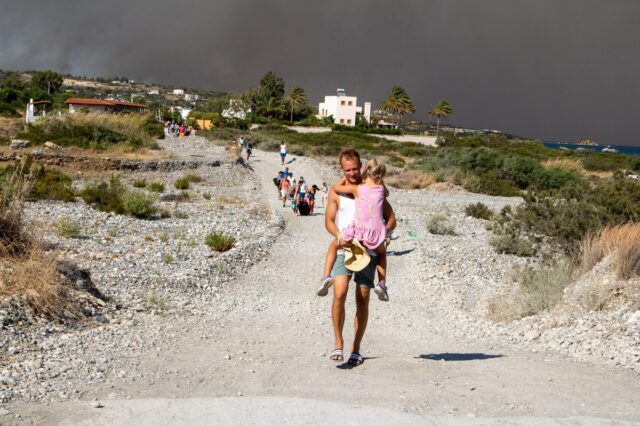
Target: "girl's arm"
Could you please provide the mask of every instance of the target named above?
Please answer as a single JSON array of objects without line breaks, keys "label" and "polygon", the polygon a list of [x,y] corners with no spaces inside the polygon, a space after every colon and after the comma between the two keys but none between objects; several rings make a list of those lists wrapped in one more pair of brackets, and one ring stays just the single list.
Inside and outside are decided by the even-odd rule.
[{"label": "girl's arm", "polygon": [[358,186],[356,185],[349,184],[346,179],[347,178],[342,178],[333,188],[333,189],[336,193],[347,194],[351,194],[355,196],[356,198],[358,195]]}]

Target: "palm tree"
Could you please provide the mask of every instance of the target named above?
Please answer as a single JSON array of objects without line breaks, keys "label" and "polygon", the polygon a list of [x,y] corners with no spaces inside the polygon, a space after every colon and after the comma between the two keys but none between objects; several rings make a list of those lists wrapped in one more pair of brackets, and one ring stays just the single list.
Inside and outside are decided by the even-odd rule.
[{"label": "palm tree", "polygon": [[395,119],[396,115],[398,116],[397,123],[399,127],[400,125],[404,114],[416,112],[413,103],[413,102],[404,89],[399,86],[393,86],[387,99],[379,105],[379,109],[391,115]]},{"label": "palm tree", "polygon": [[284,100],[289,105],[290,109],[290,118],[292,124],[293,122],[293,116],[294,108],[302,106],[306,104],[307,100],[306,95],[302,87],[297,86],[291,89],[290,89]]},{"label": "palm tree", "polygon": [[439,139],[439,131],[440,119],[444,119],[446,120],[449,116],[453,115],[453,110],[449,102],[443,99],[439,101],[436,105],[430,107],[427,112],[427,115],[431,117],[436,117],[437,126],[437,130],[436,143]]}]

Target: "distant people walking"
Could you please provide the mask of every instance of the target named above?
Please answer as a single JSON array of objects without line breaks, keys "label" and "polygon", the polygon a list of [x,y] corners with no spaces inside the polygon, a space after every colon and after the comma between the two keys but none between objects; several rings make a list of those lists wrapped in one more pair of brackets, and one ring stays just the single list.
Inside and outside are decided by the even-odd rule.
[{"label": "distant people walking", "polygon": [[280,153],[281,161],[281,165],[284,165],[287,153],[287,145],[283,142],[280,147]]},{"label": "distant people walking", "polygon": [[253,144],[251,141],[248,141],[246,147],[246,158],[247,162],[248,162],[252,154]]},{"label": "distant people walking", "polygon": [[283,202],[282,207],[286,207],[286,202],[289,196],[290,189],[291,183],[289,179],[285,178],[280,181],[280,196]]},{"label": "distant people walking", "polygon": [[325,207],[327,200],[328,194],[328,190],[329,190],[327,185],[326,182],[323,182],[321,188],[320,187],[321,195],[322,207]]}]

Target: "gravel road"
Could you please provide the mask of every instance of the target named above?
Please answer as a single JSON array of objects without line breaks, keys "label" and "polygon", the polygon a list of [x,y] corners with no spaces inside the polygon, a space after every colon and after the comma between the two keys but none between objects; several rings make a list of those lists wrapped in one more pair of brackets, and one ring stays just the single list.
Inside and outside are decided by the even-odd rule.
[{"label": "gravel road", "polygon": [[[118,340],[127,344],[126,354],[110,358],[99,381],[75,376],[67,380],[74,391],[70,402],[59,402],[60,397],[36,402],[16,401],[0,406],[0,423],[45,423],[126,424],[151,411],[159,424],[192,423],[196,419],[208,419],[213,423],[225,423],[225,410],[245,413],[234,419],[247,424],[258,424],[269,419],[287,419],[291,423],[322,423],[336,418],[336,410],[344,409],[344,420],[349,424],[378,419],[393,423],[453,424],[488,424],[504,422],[516,424],[611,424],[640,421],[640,380],[634,371],[576,359],[562,353],[529,348],[502,335],[500,327],[483,319],[487,299],[503,286],[513,265],[527,262],[511,256],[496,256],[488,244],[488,233],[480,221],[463,216],[464,206],[481,200],[495,210],[519,200],[455,192],[393,191],[391,199],[399,219],[398,237],[390,248],[388,281],[391,301],[385,304],[372,297],[369,324],[362,349],[366,362],[355,368],[328,360],[333,341],[330,315],[331,297],[319,298],[315,294],[329,237],[324,228],[324,209],[319,207],[313,217],[297,217],[278,203],[271,180],[279,168],[278,154],[256,151],[250,165],[255,172],[256,196],[266,202],[277,216],[263,222],[270,228],[284,227],[268,235],[269,251],[214,291],[205,288],[189,309],[175,309],[164,315],[147,314],[131,323],[101,326],[98,331],[84,333],[83,356],[92,359],[102,350],[101,341],[115,327],[123,327]],[[304,175],[309,183],[336,180],[336,171],[311,159],[297,158],[289,166],[296,176]],[[425,230],[425,218],[434,213],[446,213],[456,226],[456,237],[430,235]],[[221,154],[216,149],[200,148],[197,143],[174,151],[183,156]],[[347,302],[346,349],[351,344],[354,304],[351,296]],[[190,415],[176,413],[175,398]],[[209,410],[217,412],[213,417],[198,417]],[[264,406],[279,407],[276,416]]]}]

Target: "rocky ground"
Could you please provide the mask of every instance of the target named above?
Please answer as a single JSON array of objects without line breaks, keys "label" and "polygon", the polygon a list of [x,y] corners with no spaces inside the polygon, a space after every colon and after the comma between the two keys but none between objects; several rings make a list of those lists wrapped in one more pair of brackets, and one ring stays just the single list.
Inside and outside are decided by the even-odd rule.
[{"label": "rocky ground", "polygon": [[[372,299],[369,328],[363,349],[367,362],[352,371],[325,358],[334,346],[329,315],[330,299],[314,296],[329,238],[323,229],[323,208],[313,217],[298,218],[277,202],[271,179],[279,168],[278,154],[258,152],[247,168],[229,161],[226,151],[198,137],[163,142],[163,147],[178,159],[203,159],[203,165],[194,170],[205,179],[192,188],[192,201],[160,203],[173,217],[150,222],[98,212],[80,203],[37,202],[28,206],[28,216],[41,224],[62,255],[90,271],[93,284],[109,298],[104,307],[89,307],[93,320],[76,331],[43,322],[29,327],[5,323],[1,337],[5,354],[0,374],[1,398],[10,404],[0,409],[34,422],[71,416],[51,402],[62,400],[108,400],[279,395],[378,406],[414,413],[479,416],[590,416],[624,420],[640,420],[639,315],[633,311],[575,314],[551,313],[503,325],[486,320],[487,301],[510,286],[512,268],[531,261],[513,256],[498,255],[492,250],[484,221],[464,216],[464,206],[481,201],[496,211],[520,200],[467,193],[463,191],[393,191],[390,199],[400,222],[389,251],[389,304]],[[304,175],[309,183],[332,182],[338,177],[336,169],[308,158],[297,158],[288,165],[296,176]],[[202,241],[210,230],[223,230],[237,237],[237,247],[223,254],[213,253]],[[82,239],[59,238],[52,227],[63,216],[83,223]],[[168,190],[183,171],[124,173],[127,182],[142,178],[164,181]],[[427,230],[427,220],[435,214],[446,214],[457,235],[431,235]],[[344,332],[348,344],[353,333],[349,324]],[[222,163],[217,168],[206,164],[215,157]],[[348,316],[353,312],[353,301],[348,300]]]}]

